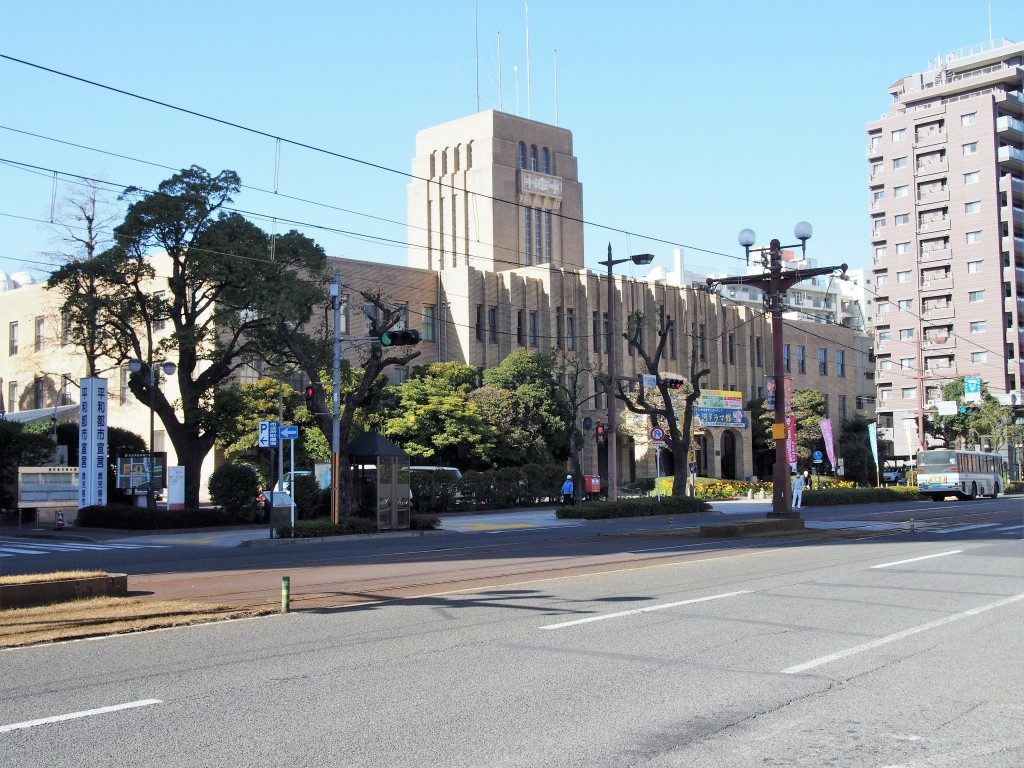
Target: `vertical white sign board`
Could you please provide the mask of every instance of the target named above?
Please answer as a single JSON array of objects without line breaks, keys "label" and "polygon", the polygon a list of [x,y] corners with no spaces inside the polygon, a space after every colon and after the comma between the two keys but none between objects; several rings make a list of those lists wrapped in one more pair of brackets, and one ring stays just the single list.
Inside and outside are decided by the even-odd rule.
[{"label": "vertical white sign board", "polygon": [[108,423],[107,380],[95,377],[80,379],[79,454],[79,494],[78,505],[79,509],[88,506],[97,505],[101,506],[107,504],[107,478],[108,448],[107,441]]}]

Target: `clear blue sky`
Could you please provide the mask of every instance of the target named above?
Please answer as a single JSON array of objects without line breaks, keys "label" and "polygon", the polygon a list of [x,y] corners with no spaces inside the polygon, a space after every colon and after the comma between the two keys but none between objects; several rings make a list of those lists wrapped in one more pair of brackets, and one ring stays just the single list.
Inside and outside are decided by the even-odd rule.
[{"label": "clear blue sky", "polygon": [[[1024,5],[1017,0],[906,0],[900,3],[738,2],[726,3],[530,1],[531,117],[555,122],[553,59],[557,49],[558,124],[573,131],[584,201],[586,263],[595,265],[611,241],[617,255],[649,250],[670,265],[672,246],[602,230],[603,225],[740,257],[736,232],[750,226],[764,243],[775,235],[791,243],[793,224],[804,218],[816,227],[808,252],[821,263],[869,263],[864,124],[886,112],[888,86],[902,75],[925,70],[929,58],[988,40],[990,5],[993,36],[1024,40]],[[516,113],[514,65],[519,71],[519,114],[528,114],[524,6],[522,0],[378,0],[374,2],[174,2],[26,3],[5,0],[0,27],[0,53],[403,172],[410,170],[416,130],[477,112],[474,11],[478,6],[480,109],[498,108],[498,32],[504,111]],[[274,188],[275,142],[0,58],[0,158],[151,189],[172,171],[12,132],[25,131],[177,168],[198,164],[212,171],[235,169],[247,186]],[[332,255],[405,264],[405,179],[402,175],[284,145],[281,152],[279,191],[333,207],[305,204],[246,190],[235,201],[269,232],[274,216],[354,233],[300,227]],[[52,174],[0,165],[0,270],[42,270],[54,245],[48,220],[54,192]],[[733,266],[724,258],[687,250],[687,265]],[[364,236],[398,241],[383,245]]]}]

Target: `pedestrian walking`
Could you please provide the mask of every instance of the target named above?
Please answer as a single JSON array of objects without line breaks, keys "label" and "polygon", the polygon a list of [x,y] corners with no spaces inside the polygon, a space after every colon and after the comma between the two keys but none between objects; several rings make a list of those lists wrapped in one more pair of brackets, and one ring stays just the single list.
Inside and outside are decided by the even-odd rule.
[{"label": "pedestrian walking", "polygon": [[561,488],[562,500],[563,505],[574,505],[574,485],[571,474],[568,474]]},{"label": "pedestrian walking", "polygon": [[792,480],[792,489],[793,509],[800,509],[802,505],[802,495],[805,485],[804,476],[799,474],[794,473]]}]

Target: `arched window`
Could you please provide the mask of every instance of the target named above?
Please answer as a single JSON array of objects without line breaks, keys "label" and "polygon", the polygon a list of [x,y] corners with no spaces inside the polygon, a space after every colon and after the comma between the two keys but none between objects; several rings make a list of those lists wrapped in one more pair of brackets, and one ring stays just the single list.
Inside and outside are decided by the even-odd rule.
[{"label": "arched window", "polygon": [[453,172],[457,172],[460,170],[460,166],[461,144],[457,144],[454,150],[453,159]]},{"label": "arched window", "polygon": [[529,166],[529,170],[534,171],[538,171],[538,149],[536,145],[531,145],[530,150]]},{"label": "arched window", "polygon": [[542,158],[541,171],[548,174],[552,173],[550,152],[548,148],[544,147],[542,150],[541,160]]},{"label": "arched window", "polygon": [[434,178],[436,175],[436,156],[437,154],[436,151],[431,152],[429,160],[429,177]]},{"label": "arched window", "polygon": [[448,156],[449,148],[446,147],[442,153],[441,171],[441,175],[447,175],[448,171]]},{"label": "arched window", "polygon": [[518,152],[517,167],[521,169],[526,168],[526,146],[524,142],[520,142],[518,148]]},{"label": "arched window", "polygon": [[472,168],[472,150],[473,146],[471,141],[466,147],[466,169],[468,170]]}]

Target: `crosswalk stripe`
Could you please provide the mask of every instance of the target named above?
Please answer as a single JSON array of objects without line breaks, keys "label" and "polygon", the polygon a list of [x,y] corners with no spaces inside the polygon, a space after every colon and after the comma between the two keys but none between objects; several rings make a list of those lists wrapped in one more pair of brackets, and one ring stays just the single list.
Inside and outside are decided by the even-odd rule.
[{"label": "crosswalk stripe", "polygon": [[148,548],[168,548],[166,544],[123,544],[116,541],[90,543],[27,541],[6,539],[0,541],[0,557],[6,557],[20,555],[31,555],[84,552],[101,552],[115,550],[130,550]]},{"label": "crosswalk stripe", "polygon": [[940,534],[946,534],[970,530],[994,527],[1000,524],[997,523],[988,523],[984,524],[975,524],[935,530],[935,533]]}]

